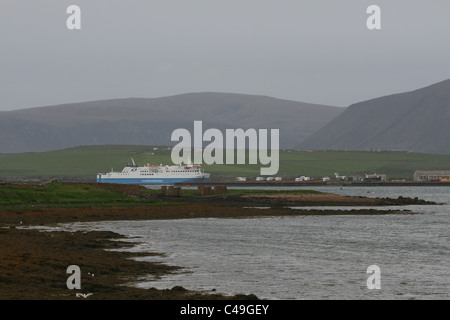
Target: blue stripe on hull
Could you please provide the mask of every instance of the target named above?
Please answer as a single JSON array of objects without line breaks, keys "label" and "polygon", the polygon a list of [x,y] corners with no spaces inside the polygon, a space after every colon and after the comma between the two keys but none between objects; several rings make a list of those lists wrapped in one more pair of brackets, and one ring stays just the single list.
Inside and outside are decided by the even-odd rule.
[{"label": "blue stripe on hull", "polygon": [[176,179],[139,179],[121,178],[123,179],[118,178],[114,179],[103,178],[97,178],[97,182],[106,183],[112,183],[133,184],[149,185],[152,184],[170,184],[182,182],[201,181],[208,181],[208,179],[206,178],[198,178],[184,179],[180,178]]}]

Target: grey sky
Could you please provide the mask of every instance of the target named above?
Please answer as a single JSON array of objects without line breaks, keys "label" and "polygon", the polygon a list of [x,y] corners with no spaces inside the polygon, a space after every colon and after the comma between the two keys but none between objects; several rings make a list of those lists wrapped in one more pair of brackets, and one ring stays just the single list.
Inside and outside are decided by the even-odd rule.
[{"label": "grey sky", "polygon": [[[0,8],[0,110],[5,110],[91,100],[133,97],[158,97],[190,92],[212,91],[257,94],[299,101],[342,106],[388,94],[412,90],[450,78],[450,0],[329,0],[70,0],[1,0]],[[81,7],[82,30],[71,31],[66,28],[66,9],[71,3]],[[366,8],[372,4],[380,5],[382,29],[371,31],[366,28]]]}]

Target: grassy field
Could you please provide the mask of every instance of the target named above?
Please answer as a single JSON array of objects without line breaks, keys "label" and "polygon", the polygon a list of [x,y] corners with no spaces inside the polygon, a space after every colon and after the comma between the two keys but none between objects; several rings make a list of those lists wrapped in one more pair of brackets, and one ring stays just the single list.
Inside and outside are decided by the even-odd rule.
[{"label": "grassy field", "polygon": [[0,209],[5,210],[35,209],[46,208],[63,208],[68,207],[72,208],[91,207],[132,206],[147,205],[163,205],[162,201],[141,199],[127,195],[117,191],[94,187],[89,185],[77,184],[69,184],[58,182],[43,186],[37,186],[25,183],[13,185],[0,185]]},{"label": "grassy field", "polygon": [[[97,172],[109,172],[112,168],[116,171],[120,171],[133,158],[138,165],[151,164],[171,164],[170,152],[161,147],[143,146],[127,146],[114,145],[110,146],[93,146],[73,148],[49,152],[12,154],[0,154],[0,179],[7,180],[40,179],[55,178],[61,180],[95,181]],[[336,172],[342,175],[371,173],[386,174],[390,177],[403,178],[412,178],[414,170],[450,170],[450,155],[419,154],[415,153],[395,152],[334,151],[309,152],[305,151],[287,151],[280,151],[280,168],[277,175],[287,179],[303,175],[315,177],[332,176]],[[261,165],[203,165],[205,171],[211,173],[211,180],[233,180],[238,176],[245,176],[251,178],[258,176]]]},{"label": "grassy field", "polygon": [[[25,210],[29,209],[34,210],[48,208],[83,208],[106,207],[130,207],[155,206],[178,205],[178,202],[165,199],[153,196],[161,193],[161,189],[147,189],[137,186],[117,185],[112,187],[104,184],[77,182],[54,182],[43,185],[36,183],[22,182],[0,184],[0,210]],[[228,190],[226,195],[270,194],[318,194],[321,192],[310,190],[291,190],[287,191],[253,190]],[[196,188],[182,189],[181,197],[195,197],[199,196]]]}]

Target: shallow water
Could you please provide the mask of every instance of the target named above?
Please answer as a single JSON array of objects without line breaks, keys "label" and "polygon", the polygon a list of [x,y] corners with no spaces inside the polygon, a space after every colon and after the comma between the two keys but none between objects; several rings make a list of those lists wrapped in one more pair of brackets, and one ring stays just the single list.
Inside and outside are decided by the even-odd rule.
[{"label": "shallow water", "polygon": [[[378,197],[417,197],[446,204],[435,206],[395,206],[395,209],[407,209],[423,214],[405,215],[358,216],[345,215],[327,216],[270,217],[243,219],[219,219],[211,218],[176,220],[122,221],[66,224],[62,228],[73,230],[108,230],[132,237],[129,241],[136,242],[136,246],[127,250],[165,253],[164,256],[139,258],[139,260],[156,261],[184,267],[183,272],[158,279],[148,277],[135,284],[140,287],[172,288],[177,285],[194,290],[215,290],[223,294],[252,293],[261,298],[280,299],[448,299],[450,290],[450,187],[361,187],[333,188],[317,187],[311,189],[348,195],[360,195]],[[378,265],[381,271],[381,289],[368,290],[366,282],[370,274],[365,272],[370,265]]]}]

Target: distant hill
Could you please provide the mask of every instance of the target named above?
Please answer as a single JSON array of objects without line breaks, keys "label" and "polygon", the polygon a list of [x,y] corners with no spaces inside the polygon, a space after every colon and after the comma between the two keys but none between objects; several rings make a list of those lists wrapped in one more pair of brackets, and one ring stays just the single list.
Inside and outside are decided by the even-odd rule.
[{"label": "distant hill", "polygon": [[[7,181],[14,181],[55,178],[59,180],[94,181],[98,172],[121,171],[126,164],[131,162],[131,157],[138,165],[153,164],[171,164],[171,152],[164,147],[152,146],[140,146],[110,145],[108,146],[95,146],[77,147],[54,151],[44,152],[12,154],[0,154],[0,180]],[[318,152],[298,151],[280,151],[280,167],[277,175],[286,180],[304,175],[317,178],[326,176],[333,177],[335,172],[344,175],[372,173],[385,174],[390,178],[412,178],[415,171],[423,169],[432,170],[447,170],[450,162],[450,155],[420,154],[416,153],[396,152],[333,151]],[[201,166],[206,172],[211,173],[211,180],[235,180],[237,176],[247,177],[250,181],[260,175],[261,164],[246,164],[225,165],[217,164]]]},{"label": "distant hill", "polygon": [[408,151],[441,154],[450,154],[450,79],[414,91],[391,95],[351,105],[342,113],[328,124],[300,143],[298,147],[302,149],[343,150],[365,150],[380,149],[396,151]]},{"label": "distant hill", "polygon": [[50,106],[0,112],[0,153],[11,153],[47,151],[84,145],[125,144],[146,145],[171,145],[170,137],[173,130],[180,128],[193,129],[193,120],[203,120],[204,130],[211,127],[223,130],[227,128],[255,128],[280,129],[280,148],[292,148],[301,140],[305,138],[323,126],[345,110],[345,108],[312,104],[278,99],[264,96],[224,93],[190,93],[180,95],[158,98],[137,98],[106,100]]}]

